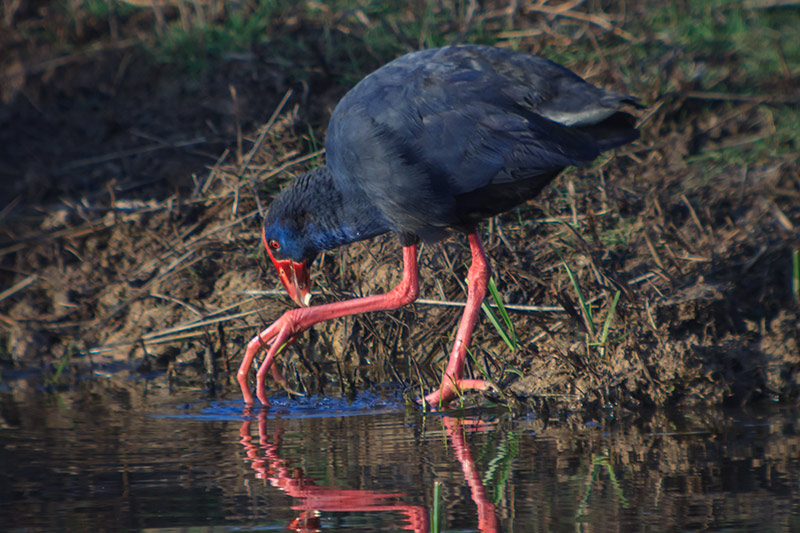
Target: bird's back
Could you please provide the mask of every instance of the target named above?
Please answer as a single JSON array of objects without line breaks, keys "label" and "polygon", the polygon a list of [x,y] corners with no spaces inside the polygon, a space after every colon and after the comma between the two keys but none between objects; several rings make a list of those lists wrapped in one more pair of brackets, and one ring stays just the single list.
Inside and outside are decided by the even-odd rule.
[{"label": "bird's back", "polygon": [[587,164],[605,150],[634,140],[638,135],[631,116],[617,110],[631,98],[594,87],[570,71],[543,58],[499,48],[469,45],[419,51],[399,58],[366,77],[344,97],[335,110],[330,123],[326,142],[328,165],[344,189],[361,191],[400,233],[413,234],[430,241],[443,237],[448,228],[467,230],[483,218],[502,212],[534,196],[566,166]]}]

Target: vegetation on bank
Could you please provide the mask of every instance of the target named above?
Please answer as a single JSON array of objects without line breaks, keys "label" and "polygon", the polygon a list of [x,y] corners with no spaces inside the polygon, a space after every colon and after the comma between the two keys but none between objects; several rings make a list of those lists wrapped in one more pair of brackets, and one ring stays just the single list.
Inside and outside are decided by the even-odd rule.
[{"label": "vegetation on bank", "polygon": [[[39,4],[22,0],[5,6],[0,51],[3,195],[13,200],[0,207],[3,352],[4,369],[44,361],[50,387],[71,382],[87,360],[132,358],[140,369],[167,370],[171,380],[235,389],[229,378],[248,336],[285,308],[274,300],[256,300],[247,291],[273,285],[270,273],[258,279],[259,249],[256,218],[273,192],[299,172],[321,163],[324,131],[331,107],[358,79],[396,56],[414,49],[463,42],[494,44],[546,55],[601,85],[636,94],[648,107],[641,115],[642,141],[586,168],[569,170],[536,202],[490,222],[487,232],[501,309],[479,329],[473,363],[520,397],[575,405],[713,403],[795,398],[800,390],[798,313],[800,201],[797,154],[800,7],[780,1],[603,2],[339,1],[182,2],[56,1]],[[344,391],[389,379],[424,388],[437,381],[455,314],[422,304],[392,317],[374,315],[318,328],[283,360],[302,389]],[[385,239],[326,256],[316,282],[327,298],[387,289],[398,256]],[[428,277],[422,293],[442,304],[460,301],[463,246],[454,240],[426,256]]]}]

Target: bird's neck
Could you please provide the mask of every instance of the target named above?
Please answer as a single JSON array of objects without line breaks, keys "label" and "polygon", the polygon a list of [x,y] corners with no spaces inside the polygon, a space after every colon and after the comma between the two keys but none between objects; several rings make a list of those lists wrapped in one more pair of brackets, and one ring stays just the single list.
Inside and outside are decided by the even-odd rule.
[{"label": "bird's neck", "polygon": [[332,171],[326,167],[322,167],[309,179],[313,181],[305,186],[305,202],[308,207],[306,227],[307,236],[319,251],[329,250],[361,240],[368,239],[387,232],[391,229],[384,216],[367,198],[361,190],[349,187],[336,177]]}]

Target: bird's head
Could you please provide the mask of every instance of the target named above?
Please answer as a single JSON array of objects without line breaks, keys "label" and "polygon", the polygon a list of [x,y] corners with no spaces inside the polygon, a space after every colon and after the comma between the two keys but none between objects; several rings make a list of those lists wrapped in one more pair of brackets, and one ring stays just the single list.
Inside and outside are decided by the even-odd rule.
[{"label": "bird's head", "polygon": [[336,216],[337,207],[343,203],[340,197],[336,195],[332,174],[323,166],[301,175],[275,197],[264,220],[263,227],[263,238],[266,249],[278,272],[281,281],[294,302],[303,307],[308,306],[310,301],[310,281],[308,268],[320,251],[332,249],[339,243],[334,239],[337,234],[337,227],[341,225]]},{"label": "bird's head", "polygon": [[298,233],[287,227],[277,224],[270,224],[268,219],[264,225],[262,234],[265,247],[269,256],[277,270],[280,279],[291,299],[300,306],[307,307],[310,301],[310,279],[308,265],[313,261],[315,253],[307,250],[302,244],[302,239]]}]

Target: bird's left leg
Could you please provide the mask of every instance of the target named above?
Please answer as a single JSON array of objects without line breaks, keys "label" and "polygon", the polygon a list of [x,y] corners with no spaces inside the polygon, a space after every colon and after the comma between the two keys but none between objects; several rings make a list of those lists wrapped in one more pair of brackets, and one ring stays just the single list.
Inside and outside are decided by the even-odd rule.
[{"label": "bird's left leg", "polygon": [[476,230],[468,236],[472,255],[472,262],[468,274],[468,293],[466,305],[457,332],[456,337],[440,388],[436,391],[426,396],[424,400],[432,407],[445,405],[454,399],[462,390],[487,390],[493,386],[484,380],[462,379],[467,352],[467,348],[485,296],[487,291],[490,269],[487,257],[478,234]]},{"label": "bird's left leg", "polygon": [[253,397],[248,385],[248,374],[256,354],[263,348],[269,348],[268,353],[258,370],[256,379],[257,395],[262,404],[268,405],[266,394],[265,379],[268,371],[272,370],[272,375],[280,384],[285,385],[285,380],[274,364],[274,360],[281,346],[318,322],[364,312],[395,309],[413,302],[418,297],[419,289],[417,254],[417,244],[403,246],[403,277],[400,283],[388,293],[287,311],[274,324],[249,341],[244,358],[237,374],[237,378],[246,404],[253,404]]}]

